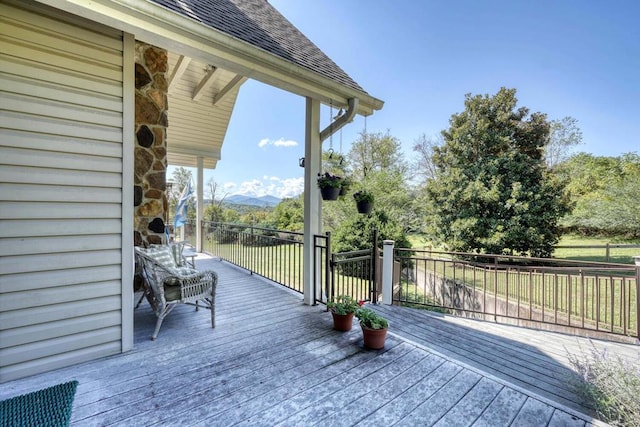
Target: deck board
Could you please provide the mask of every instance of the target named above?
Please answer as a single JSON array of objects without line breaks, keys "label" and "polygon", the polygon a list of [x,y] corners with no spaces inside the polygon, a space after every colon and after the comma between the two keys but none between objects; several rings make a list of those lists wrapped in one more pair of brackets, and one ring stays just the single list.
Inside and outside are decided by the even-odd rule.
[{"label": "deck board", "polygon": [[[524,387],[545,370],[557,376],[567,367],[550,355],[560,353],[557,341],[548,349],[543,346],[549,337],[509,330],[504,333],[500,325],[448,317],[439,317],[399,307],[374,307],[389,316],[392,328],[384,350],[373,351],[363,348],[360,328],[355,323],[351,331],[343,333],[332,330],[332,320],[322,306],[305,306],[300,295],[223,262],[199,254],[196,261],[199,268],[214,268],[220,276],[216,301],[216,328],[212,330],[208,310],[195,311],[191,306],[178,306],[165,320],[156,341],[149,340],[156,319],[145,301],[135,313],[135,348],[129,352],[0,385],[0,400],[73,379],[79,380],[72,416],[72,426],[103,425],[265,426],[280,425],[462,425],[491,426],[512,424],[540,425],[540,419],[551,425],[580,425],[595,422],[589,415],[543,396],[543,390],[561,388],[561,380],[539,379],[535,387]],[[503,369],[496,365],[497,354],[503,362]]]},{"label": "deck board", "polygon": [[470,319],[396,306],[375,306],[374,309],[389,318],[392,332],[429,350],[463,363],[527,391],[584,413],[593,413],[574,392],[570,382],[577,380],[577,375],[570,367],[569,355],[589,352],[596,348],[598,352],[606,351],[632,363],[640,360],[640,346],[590,339],[570,335]]}]

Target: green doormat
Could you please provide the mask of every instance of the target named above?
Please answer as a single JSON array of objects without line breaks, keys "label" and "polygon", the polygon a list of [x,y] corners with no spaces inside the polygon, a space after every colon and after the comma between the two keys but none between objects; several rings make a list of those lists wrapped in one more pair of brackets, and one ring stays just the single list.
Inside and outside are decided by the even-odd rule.
[{"label": "green doormat", "polygon": [[0,401],[0,427],[52,426],[68,426],[70,421],[73,401],[78,381],[72,381],[27,394]]}]

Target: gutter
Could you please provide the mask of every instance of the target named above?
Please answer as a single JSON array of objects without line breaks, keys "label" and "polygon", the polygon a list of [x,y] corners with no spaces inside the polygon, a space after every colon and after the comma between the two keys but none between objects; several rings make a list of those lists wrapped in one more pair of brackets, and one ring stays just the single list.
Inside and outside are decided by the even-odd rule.
[{"label": "gutter", "polygon": [[358,111],[359,103],[359,98],[348,98],[348,107],[345,113],[341,115],[333,122],[328,125],[325,129],[320,132],[320,140],[321,142],[325,140],[329,137],[347,124],[353,121],[354,118]]}]

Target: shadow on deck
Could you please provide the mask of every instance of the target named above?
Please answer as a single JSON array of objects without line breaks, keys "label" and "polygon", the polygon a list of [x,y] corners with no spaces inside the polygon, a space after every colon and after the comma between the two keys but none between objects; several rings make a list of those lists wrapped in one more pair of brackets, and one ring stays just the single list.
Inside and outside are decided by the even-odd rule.
[{"label": "shadow on deck", "polygon": [[[376,307],[390,317],[393,331],[384,350],[372,351],[362,348],[361,329],[355,324],[350,332],[343,333],[332,330],[332,320],[322,306],[311,307],[303,305],[301,296],[225,263],[200,255],[196,261],[200,269],[211,268],[219,273],[215,330],[211,328],[208,312],[194,312],[191,306],[179,306],[165,319],[156,342],[149,340],[156,319],[146,302],[135,313],[135,349],[127,353],[3,384],[0,393],[2,399],[74,379],[80,381],[73,407],[72,425],[325,425],[534,425],[584,425],[595,421],[564,402],[555,403],[546,396],[540,397],[542,387],[529,392],[514,373],[510,378],[516,385],[512,386],[496,368],[486,371],[473,360],[485,354],[498,353],[504,363],[517,356],[498,346],[531,346],[528,351],[551,364],[553,359],[528,343],[524,344],[490,329],[476,332],[468,325],[436,318],[424,320],[426,314],[396,307]],[[456,336],[467,344],[454,352]],[[494,349],[473,351],[483,345]]]}]

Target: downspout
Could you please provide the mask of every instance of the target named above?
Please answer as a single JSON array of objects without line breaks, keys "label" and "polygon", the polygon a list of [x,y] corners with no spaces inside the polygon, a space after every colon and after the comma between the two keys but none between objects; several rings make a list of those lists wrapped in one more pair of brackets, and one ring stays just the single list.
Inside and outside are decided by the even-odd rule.
[{"label": "downspout", "polygon": [[332,123],[320,132],[320,140],[321,142],[325,140],[340,129],[353,120],[357,112],[359,105],[359,98],[348,98],[348,107],[345,113],[341,115]]}]

